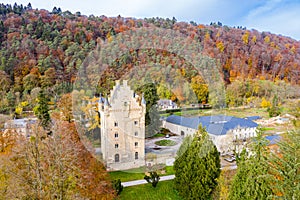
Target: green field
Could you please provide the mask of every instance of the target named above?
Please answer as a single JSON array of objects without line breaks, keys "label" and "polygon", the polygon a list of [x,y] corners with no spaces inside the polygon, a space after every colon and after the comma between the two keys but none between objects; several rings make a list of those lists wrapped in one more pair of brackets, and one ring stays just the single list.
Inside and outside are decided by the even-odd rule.
[{"label": "green field", "polygon": [[155,142],[156,145],[163,146],[173,146],[177,144],[175,141],[171,140],[168,140],[164,139],[166,140],[160,140]]},{"label": "green field", "polygon": [[129,187],[124,188],[118,199],[123,200],[132,200],[130,199],[139,200],[183,200],[179,196],[176,190],[174,189],[172,180],[168,181],[159,182],[156,188],[153,188],[151,184],[146,184]]},{"label": "green field", "polygon": [[109,172],[109,173],[111,180],[115,180],[119,179],[122,181],[120,182],[125,182],[135,180],[139,180],[144,178],[145,174],[145,168],[136,168],[138,169],[133,169],[129,170],[119,171]]}]

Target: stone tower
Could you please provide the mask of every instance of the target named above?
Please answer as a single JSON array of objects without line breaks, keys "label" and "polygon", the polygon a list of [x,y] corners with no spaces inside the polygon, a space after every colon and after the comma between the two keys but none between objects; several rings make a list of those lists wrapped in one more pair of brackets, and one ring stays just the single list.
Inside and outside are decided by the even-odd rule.
[{"label": "stone tower", "polygon": [[139,167],[145,165],[145,125],[146,103],[143,97],[141,101],[139,101],[137,96],[129,87],[126,80],[124,80],[122,85],[119,80],[110,92],[110,96],[107,98],[100,97],[99,102],[99,108],[101,120],[101,152],[108,171],[117,170],[122,170]]}]

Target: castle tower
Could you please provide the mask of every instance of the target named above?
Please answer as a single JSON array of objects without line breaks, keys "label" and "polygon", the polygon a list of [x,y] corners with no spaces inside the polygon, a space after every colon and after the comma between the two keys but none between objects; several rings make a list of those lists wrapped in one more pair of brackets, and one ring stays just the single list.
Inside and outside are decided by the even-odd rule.
[{"label": "castle tower", "polygon": [[100,97],[99,102],[99,108],[101,119],[101,148],[103,159],[108,170],[122,170],[139,167],[145,165],[145,121],[146,107],[144,98],[140,102],[137,97],[127,84],[127,80],[124,80],[122,85],[119,80],[110,92],[110,96],[107,98]]}]

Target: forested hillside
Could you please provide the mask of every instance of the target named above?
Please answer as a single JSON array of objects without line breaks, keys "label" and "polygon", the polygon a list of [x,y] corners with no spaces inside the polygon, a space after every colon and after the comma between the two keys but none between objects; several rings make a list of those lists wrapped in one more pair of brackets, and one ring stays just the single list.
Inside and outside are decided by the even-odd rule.
[{"label": "forested hillside", "polygon": [[[261,32],[240,27],[235,28],[224,26],[220,22],[207,25],[193,23],[179,22],[174,18],[170,19],[154,18],[146,19],[124,18],[120,16],[116,17],[94,16],[85,16],[78,12],[74,14],[55,7],[52,11],[33,9],[30,4],[26,6],[20,5],[8,5],[0,4],[0,40],[1,44],[0,57],[0,77],[2,97],[5,97],[0,106],[2,111],[7,111],[14,106],[14,101],[21,98],[30,99],[32,94],[36,88],[49,88],[59,94],[70,92],[78,70],[88,53],[95,49],[97,45],[117,34],[131,29],[154,26],[179,31],[188,37],[195,38],[202,44],[204,55],[215,58],[220,62],[223,78],[227,84],[239,79],[254,79],[276,81],[281,80],[293,84],[299,84],[300,60],[300,42],[290,38],[265,32]],[[130,55],[130,59],[118,60],[117,64],[125,70],[136,60]],[[156,51],[157,55],[165,52]],[[177,64],[170,62],[172,67]]]}]

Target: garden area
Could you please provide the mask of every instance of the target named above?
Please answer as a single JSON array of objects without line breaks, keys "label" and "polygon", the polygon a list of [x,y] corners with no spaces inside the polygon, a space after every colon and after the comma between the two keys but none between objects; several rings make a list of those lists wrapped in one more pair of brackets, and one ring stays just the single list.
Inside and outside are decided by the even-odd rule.
[{"label": "garden area", "polygon": [[152,184],[146,184],[128,187],[124,188],[118,199],[123,200],[135,199],[136,200],[159,200],[157,199],[164,200],[183,200],[179,196],[176,190],[174,189],[173,184],[173,180],[168,180],[170,181],[160,181],[155,188],[150,185]]}]

